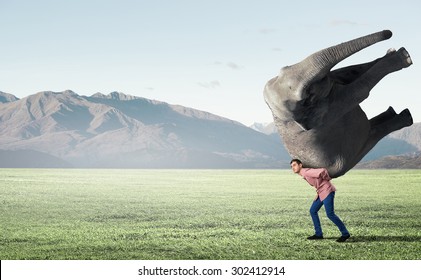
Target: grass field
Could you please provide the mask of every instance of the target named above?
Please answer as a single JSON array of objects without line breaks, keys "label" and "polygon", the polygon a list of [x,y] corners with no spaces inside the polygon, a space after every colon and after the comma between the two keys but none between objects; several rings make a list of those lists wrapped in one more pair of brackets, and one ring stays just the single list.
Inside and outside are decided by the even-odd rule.
[{"label": "grass field", "polygon": [[325,240],[309,241],[305,238],[314,233],[308,210],[314,196],[314,190],[302,179],[288,170],[118,170],[0,169],[0,259],[232,259],[421,259],[421,170],[385,170],[371,171],[357,170],[333,181],[338,190],[335,201],[336,212],[344,221],[351,233],[351,239],[341,244],[334,241],[340,235],[335,226],[327,219],[323,209],[320,211]]}]

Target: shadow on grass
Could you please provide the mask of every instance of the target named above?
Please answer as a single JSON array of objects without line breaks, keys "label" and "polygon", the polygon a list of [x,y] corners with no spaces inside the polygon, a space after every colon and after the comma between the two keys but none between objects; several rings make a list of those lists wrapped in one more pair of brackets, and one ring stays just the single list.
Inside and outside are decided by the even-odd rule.
[{"label": "shadow on grass", "polygon": [[421,236],[358,236],[352,235],[351,238],[346,241],[347,243],[368,242],[421,242]]}]

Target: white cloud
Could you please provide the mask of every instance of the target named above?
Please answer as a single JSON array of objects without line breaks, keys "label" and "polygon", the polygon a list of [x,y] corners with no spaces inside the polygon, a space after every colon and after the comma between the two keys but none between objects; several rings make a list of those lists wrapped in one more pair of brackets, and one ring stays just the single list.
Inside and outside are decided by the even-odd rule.
[{"label": "white cloud", "polygon": [[243,68],[243,67],[233,62],[228,62],[226,65],[230,68],[234,70],[238,70],[242,68]]},{"label": "white cloud", "polygon": [[244,67],[234,62],[227,62],[225,63],[220,61],[216,61],[212,64],[218,66],[226,66],[231,69],[234,70],[239,70],[243,68],[244,68]]},{"label": "white cloud", "polygon": [[204,88],[211,89],[215,89],[221,86],[220,82],[216,80],[212,80],[214,81],[206,82],[199,82],[198,85]]}]

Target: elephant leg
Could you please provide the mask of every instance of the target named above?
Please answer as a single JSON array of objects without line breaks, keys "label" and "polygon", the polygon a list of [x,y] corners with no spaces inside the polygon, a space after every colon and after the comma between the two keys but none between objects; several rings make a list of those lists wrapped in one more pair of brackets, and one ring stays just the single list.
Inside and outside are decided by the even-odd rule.
[{"label": "elephant leg", "polygon": [[366,72],[372,67],[380,60],[383,58],[379,58],[375,60],[367,63],[349,66],[337,69],[333,71],[331,71],[329,75],[333,78],[332,79],[338,83],[343,84],[347,84],[351,83],[357,79]]},{"label": "elephant leg", "polygon": [[[331,95],[331,105],[329,109],[329,113],[323,120],[327,122],[345,114],[357,106],[368,97],[371,89],[383,78],[389,73],[400,70],[411,65],[412,62],[408,52],[403,47],[397,51],[393,49],[388,50],[386,55],[371,62],[336,70],[331,78],[336,79],[339,82],[335,84],[335,88]],[[393,112],[382,114],[382,118],[390,113],[393,117]],[[374,118],[373,123],[377,122],[378,118]],[[349,77],[345,77],[348,71]]]},{"label": "elephant leg", "polygon": [[[377,124],[371,127],[370,134],[363,149],[358,153],[354,160],[354,165],[358,163],[380,140],[392,132],[403,128],[409,126],[413,124],[413,120],[411,115],[408,109],[403,110],[400,114],[390,117],[391,111],[389,106],[389,109],[383,113],[376,117],[378,122]],[[379,122],[381,118],[385,119],[384,117],[386,117],[386,120],[382,122]],[[370,124],[372,121],[370,119]]]},{"label": "elephant leg", "polygon": [[410,112],[407,108],[401,112],[401,113],[394,116],[395,117],[390,118],[383,122],[371,127],[371,131],[374,136],[379,138],[379,140],[385,136],[392,132],[411,125],[413,124],[413,120]]},{"label": "elephant leg", "polygon": [[342,84],[348,84],[356,80],[357,79],[366,72],[372,67],[379,61],[392,54],[397,51],[396,50],[392,48],[387,51],[386,55],[370,62],[356,65],[353,65],[341,68],[335,70],[330,72],[331,77],[337,82],[341,83]]},{"label": "elephant leg", "polygon": [[386,111],[369,120],[370,126],[373,127],[385,122],[385,121],[389,120],[397,115],[394,109],[390,106]]},{"label": "elephant leg", "polygon": [[383,78],[387,75],[393,72],[398,71],[404,68],[409,67],[412,63],[409,53],[403,48],[402,48],[397,51],[391,51],[386,54],[383,58],[379,60],[369,69],[354,82],[347,86],[347,92],[352,95],[352,103],[356,102],[360,103],[367,98],[371,89]]}]

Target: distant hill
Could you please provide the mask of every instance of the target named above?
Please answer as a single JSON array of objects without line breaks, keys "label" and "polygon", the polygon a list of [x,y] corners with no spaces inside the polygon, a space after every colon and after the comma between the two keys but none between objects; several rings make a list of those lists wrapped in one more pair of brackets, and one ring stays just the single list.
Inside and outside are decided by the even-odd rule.
[{"label": "distant hill", "polygon": [[5,103],[12,102],[18,100],[20,99],[15,96],[14,95],[3,92],[0,91],[0,103]]},{"label": "distant hill", "polygon": [[418,149],[420,152],[421,150],[421,123],[416,123],[412,125],[412,126],[404,128],[398,131],[391,133],[389,137],[393,139],[403,140],[404,141],[412,145]]},{"label": "distant hill", "polygon": [[[8,96],[8,101],[0,104],[0,149],[4,151],[14,151],[18,162],[20,157],[21,166],[26,166],[29,158],[37,158],[33,151],[51,156],[62,161],[56,165],[61,166],[65,163],[75,167],[145,168],[274,168],[287,167],[289,158],[278,137],[272,137],[255,131],[237,122],[206,112],[158,101],[113,92],[107,95],[98,93],[88,97],[79,95],[69,90],[62,92],[42,92],[20,99]],[[11,166],[10,159],[1,154],[1,166]]]},{"label": "distant hill", "polygon": [[362,162],[357,165],[356,168],[365,169],[421,169],[421,153],[415,153],[411,155],[386,156],[382,158],[371,161]]},{"label": "distant hill", "polygon": [[10,151],[0,150],[0,168],[65,168],[72,167],[72,165],[65,161],[50,155],[40,152],[29,150]]},{"label": "distant hill", "polygon": [[249,127],[251,128],[262,133],[269,135],[274,134],[278,134],[277,129],[274,123],[273,122],[269,123],[255,123]]},{"label": "distant hill", "polygon": [[412,154],[421,151],[417,147],[411,144],[404,139],[392,138],[391,136],[387,136],[381,140],[377,144],[361,161],[364,162],[378,159],[387,156],[395,156],[399,155]]}]

